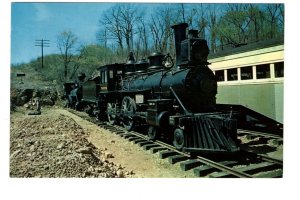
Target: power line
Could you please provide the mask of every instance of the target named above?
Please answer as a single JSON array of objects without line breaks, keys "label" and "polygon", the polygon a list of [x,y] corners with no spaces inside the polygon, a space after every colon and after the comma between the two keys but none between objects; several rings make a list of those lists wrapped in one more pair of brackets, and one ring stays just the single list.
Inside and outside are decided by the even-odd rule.
[{"label": "power line", "polygon": [[41,47],[42,59],[42,69],[43,67],[43,51],[44,47],[50,47],[49,44],[50,46],[49,41],[51,40],[46,40],[43,39],[39,40],[35,40],[35,46],[40,46]]}]

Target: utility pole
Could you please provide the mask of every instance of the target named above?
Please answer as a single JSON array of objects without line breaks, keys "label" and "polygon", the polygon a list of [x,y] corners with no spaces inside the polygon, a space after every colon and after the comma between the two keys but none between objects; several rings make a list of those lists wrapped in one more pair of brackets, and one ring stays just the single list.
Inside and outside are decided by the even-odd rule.
[{"label": "utility pole", "polygon": [[35,46],[40,46],[41,47],[42,57],[42,69],[43,67],[43,48],[45,47],[49,47],[50,44],[49,43],[50,40],[46,40],[42,39],[40,40],[35,40]]}]

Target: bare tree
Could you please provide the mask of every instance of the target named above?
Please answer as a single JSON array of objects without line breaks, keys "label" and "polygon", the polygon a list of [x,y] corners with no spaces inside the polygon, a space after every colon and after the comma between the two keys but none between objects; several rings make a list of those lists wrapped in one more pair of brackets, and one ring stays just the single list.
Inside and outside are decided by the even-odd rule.
[{"label": "bare tree", "polygon": [[[122,28],[120,23],[121,21],[121,10],[119,6],[117,5],[110,10],[110,12],[105,12],[102,19],[100,20],[99,21],[100,30],[99,33],[98,37],[103,40],[107,45],[107,40],[112,39],[112,40],[116,40],[120,49],[123,50],[123,45]],[[103,33],[105,34],[100,34]]]},{"label": "bare tree", "polygon": [[140,51],[142,55],[142,57],[146,57],[149,53],[149,45],[148,32],[147,27],[143,18],[140,18],[140,20],[138,28],[138,35],[136,45],[136,54],[138,58]]},{"label": "bare tree", "polygon": [[120,4],[122,3],[116,5],[106,12],[99,21],[100,30],[98,34],[98,38],[101,42],[105,44],[106,48],[108,45],[108,41],[114,41],[110,45],[114,47],[114,43],[117,42],[117,54],[121,53],[121,57],[128,54],[128,52],[133,51],[134,40],[135,35],[139,32],[138,30],[140,19],[142,15],[140,11],[137,7],[132,4]]},{"label": "bare tree", "polygon": [[209,7],[209,13],[207,25],[209,29],[210,43],[210,50],[213,52],[217,51],[216,50],[217,30],[217,19],[215,7],[214,5],[213,5]]},{"label": "bare tree", "polygon": [[200,8],[198,12],[198,22],[199,36],[200,38],[205,39],[205,32],[208,25],[207,15],[206,17],[205,13],[206,13],[204,10],[203,3],[202,5],[201,3]]},{"label": "bare tree", "polygon": [[149,24],[152,35],[154,48],[155,51],[166,52],[168,47],[169,48],[171,52],[172,48],[172,42],[173,44],[171,27],[176,21],[177,23],[178,16],[175,16],[172,11],[174,11],[169,7],[165,8],[159,9],[156,12],[151,15],[151,20]]},{"label": "bare tree", "polygon": [[267,15],[267,20],[270,24],[269,38],[274,38],[276,35],[276,31],[277,33],[278,26],[277,22],[279,17],[281,13],[280,12],[280,4],[268,4],[267,7],[267,11],[268,17]]},{"label": "bare tree", "polygon": [[75,46],[78,39],[77,38],[71,31],[65,31],[58,35],[57,40],[57,45],[60,51],[64,66],[64,77],[65,81],[67,80],[68,70],[68,68],[70,64],[73,60],[74,56]]},{"label": "bare tree", "polygon": [[126,44],[129,52],[132,51],[133,47],[133,41],[134,35],[138,32],[134,29],[137,29],[137,25],[140,20],[141,16],[140,17],[140,12],[138,12],[137,8],[133,6],[130,4],[125,4],[119,7],[121,16],[120,25],[122,32],[122,34],[125,39]]}]

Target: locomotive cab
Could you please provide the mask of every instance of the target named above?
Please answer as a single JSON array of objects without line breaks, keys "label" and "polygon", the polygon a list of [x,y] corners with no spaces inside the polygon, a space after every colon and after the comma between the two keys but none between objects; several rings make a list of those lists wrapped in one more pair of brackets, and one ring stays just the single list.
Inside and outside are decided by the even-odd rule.
[{"label": "locomotive cab", "polygon": [[125,72],[124,67],[125,67],[124,63],[114,63],[116,64],[106,65],[99,68],[98,69],[100,73],[100,88],[101,92],[105,92],[119,90],[121,89],[122,81],[125,74]]}]

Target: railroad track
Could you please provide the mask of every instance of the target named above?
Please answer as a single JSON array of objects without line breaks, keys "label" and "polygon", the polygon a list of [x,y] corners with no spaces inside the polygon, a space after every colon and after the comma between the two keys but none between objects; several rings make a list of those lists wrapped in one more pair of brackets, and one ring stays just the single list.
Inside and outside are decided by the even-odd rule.
[{"label": "railroad track", "polygon": [[[193,170],[195,177],[212,177],[216,178],[235,177],[245,178],[264,177],[282,177],[283,169],[283,161],[266,156],[243,150],[240,153],[233,156],[224,155],[211,157],[212,156],[205,156],[193,155],[179,151],[171,145],[161,141],[152,141],[145,135],[138,132],[125,130],[123,127],[97,121],[92,118],[84,118],[87,120],[98,125],[99,127],[110,131],[129,141],[131,141],[145,150],[158,155],[160,159],[168,159],[168,162],[172,164],[178,164],[182,171]],[[77,113],[71,111],[72,113],[77,115]]]},{"label": "railroad track", "polygon": [[280,141],[284,140],[283,139],[283,137],[279,136],[274,134],[261,132],[248,130],[242,129],[237,129],[238,135],[240,136],[247,135],[255,137],[255,136],[267,138],[265,139],[276,139]]},{"label": "railroad track", "polygon": [[[122,128],[122,127],[105,124],[100,124],[99,126],[121,136],[122,137],[137,144],[145,150],[153,153],[157,153],[161,159],[168,159],[169,163],[173,164],[180,163],[180,167],[182,171],[193,170],[196,177],[239,177],[243,178],[262,177],[282,177],[282,170],[283,162],[279,160],[262,155],[256,154],[250,152],[242,151],[240,155],[233,157],[221,160],[220,157],[216,160],[201,156],[194,156],[177,150],[172,146],[166,143],[159,141],[152,141],[146,136],[140,133],[132,131],[129,132]],[[239,156],[242,156],[241,159],[235,159]]]}]

